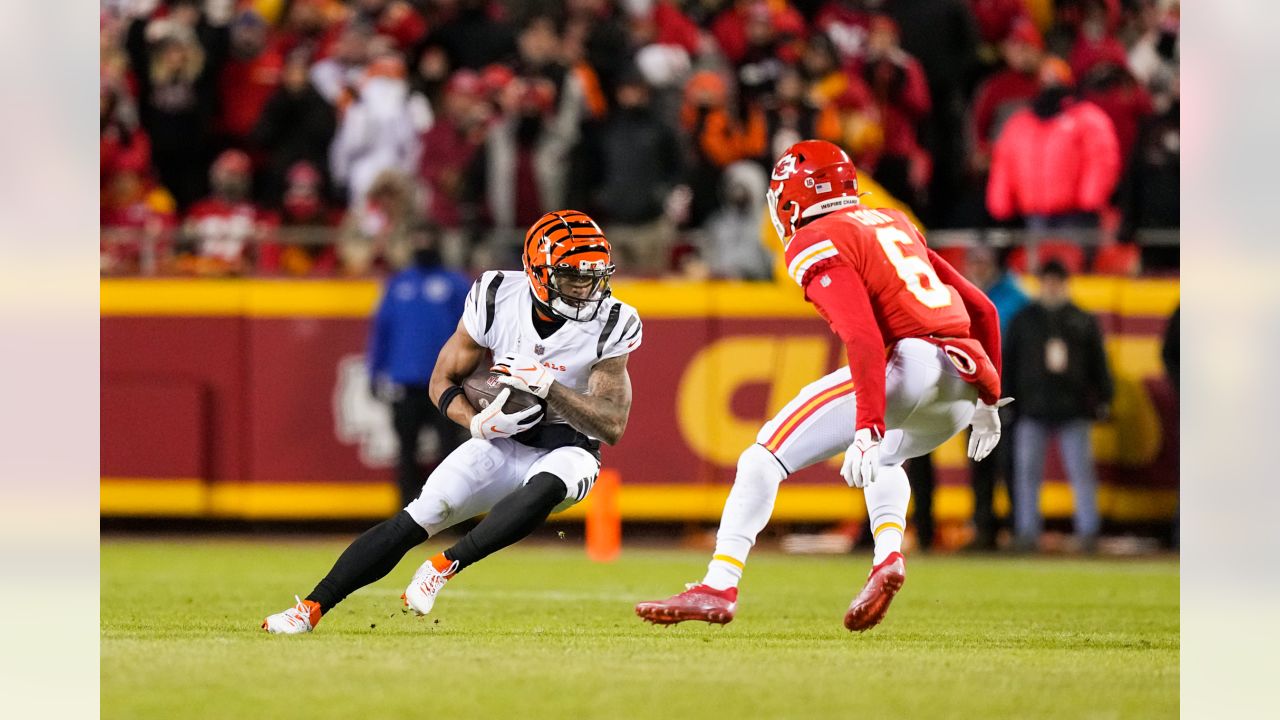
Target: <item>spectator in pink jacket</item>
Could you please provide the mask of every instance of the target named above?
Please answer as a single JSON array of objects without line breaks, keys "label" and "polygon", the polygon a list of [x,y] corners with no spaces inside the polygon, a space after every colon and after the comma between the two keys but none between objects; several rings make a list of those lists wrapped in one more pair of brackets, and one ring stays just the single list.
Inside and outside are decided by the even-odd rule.
[{"label": "spectator in pink jacket", "polygon": [[987,208],[997,221],[1022,216],[1030,229],[1045,229],[1059,227],[1097,227],[1099,212],[1105,208],[1119,177],[1121,162],[1115,130],[1108,116],[1094,104],[1073,98],[1070,68],[1060,58],[1048,58],[1042,66],[1040,73],[1041,90],[1029,107],[1019,111],[1010,118],[995,141],[987,194]]}]

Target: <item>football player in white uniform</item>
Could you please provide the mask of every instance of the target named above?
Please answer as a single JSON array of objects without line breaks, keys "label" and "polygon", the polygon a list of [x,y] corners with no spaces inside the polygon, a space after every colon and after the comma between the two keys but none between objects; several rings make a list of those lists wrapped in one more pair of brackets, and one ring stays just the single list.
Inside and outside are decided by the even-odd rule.
[{"label": "football player in white uniform", "polygon": [[[416,572],[405,593],[405,603],[421,616],[429,613],[442,587],[464,568],[529,535],[552,513],[584,500],[599,473],[599,443],[616,444],[625,429],[633,396],[626,361],[642,340],[642,326],[635,309],[611,296],[610,278],[614,271],[609,244],[597,223],[581,212],[567,210],[547,213],[527,231],[523,253],[523,271],[488,271],[472,286],[462,320],[437,359],[430,385],[431,396],[446,415],[471,431],[472,437],[442,462],[428,478],[420,495],[400,512],[361,535],[345,551],[305,600],[264,620],[261,626],[270,633],[294,634],[312,631],[324,613],[357,589],[385,577],[411,549],[455,523],[487,513],[484,519],[453,546],[429,559]],[[491,352],[500,381],[508,386],[483,410],[473,407],[459,386]],[[543,398],[555,417],[544,417],[538,405],[514,413],[502,412],[512,388]]]}]

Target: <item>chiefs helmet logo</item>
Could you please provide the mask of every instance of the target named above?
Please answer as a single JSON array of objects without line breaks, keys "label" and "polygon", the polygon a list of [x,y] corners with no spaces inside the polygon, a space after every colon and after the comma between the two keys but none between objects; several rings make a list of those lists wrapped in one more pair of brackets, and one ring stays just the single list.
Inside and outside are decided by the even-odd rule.
[{"label": "chiefs helmet logo", "polygon": [[776,164],[772,173],[771,179],[775,181],[788,179],[797,173],[797,157],[792,154],[785,154]]}]

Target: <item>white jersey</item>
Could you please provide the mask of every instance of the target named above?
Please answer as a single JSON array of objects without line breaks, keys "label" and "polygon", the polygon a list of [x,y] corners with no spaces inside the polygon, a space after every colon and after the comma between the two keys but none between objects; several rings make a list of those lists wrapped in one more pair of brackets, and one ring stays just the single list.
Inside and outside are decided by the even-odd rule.
[{"label": "white jersey", "polygon": [[533,324],[533,299],[528,280],[523,271],[490,271],[483,274],[470,289],[462,319],[464,327],[476,343],[491,350],[495,357],[515,352],[535,358],[551,371],[556,381],[580,393],[586,392],[591,369],[602,360],[628,354],[638,348],[642,341],[642,324],[635,308],[611,296],[603,301],[595,318],[589,321],[567,321],[547,338],[540,337]]}]

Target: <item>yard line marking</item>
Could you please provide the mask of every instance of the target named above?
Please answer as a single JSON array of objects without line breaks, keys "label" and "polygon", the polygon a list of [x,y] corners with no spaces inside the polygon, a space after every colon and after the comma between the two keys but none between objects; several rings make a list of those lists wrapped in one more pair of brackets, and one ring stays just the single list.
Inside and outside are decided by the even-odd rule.
[{"label": "yard line marking", "polygon": [[[493,590],[461,588],[447,591],[450,596],[474,597],[479,598],[554,600],[575,601],[581,600],[592,601],[634,601],[637,597],[631,594],[576,592],[549,590]],[[387,595],[399,597],[403,590],[380,588],[362,588],[351,594]]]}]

